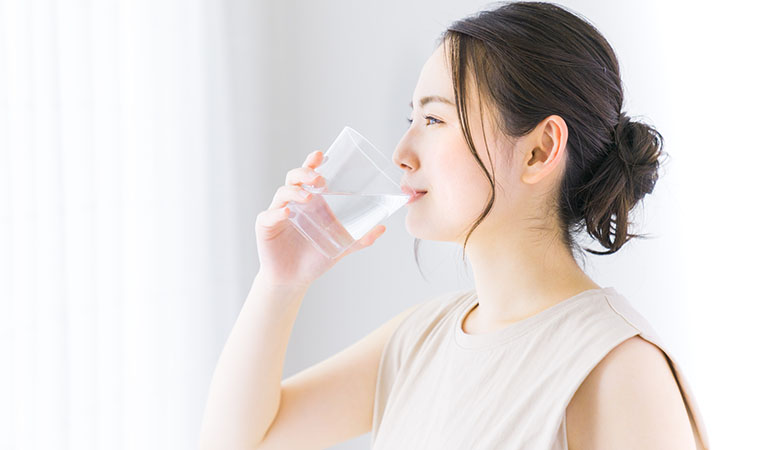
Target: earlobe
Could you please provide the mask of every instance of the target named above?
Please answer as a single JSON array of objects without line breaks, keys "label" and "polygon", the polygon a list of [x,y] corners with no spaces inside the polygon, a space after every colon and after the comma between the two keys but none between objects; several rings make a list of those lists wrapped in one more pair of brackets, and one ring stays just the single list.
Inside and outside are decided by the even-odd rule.
[{"label": "earlobe", "polygon": [[534,184],[538,182],[545,177],[549,170],[547,170],[547,166],[550,161],[540,160],[536,162],[528,162],[527,167],[523,173],[522,177],[522,181],[528,184]]}]

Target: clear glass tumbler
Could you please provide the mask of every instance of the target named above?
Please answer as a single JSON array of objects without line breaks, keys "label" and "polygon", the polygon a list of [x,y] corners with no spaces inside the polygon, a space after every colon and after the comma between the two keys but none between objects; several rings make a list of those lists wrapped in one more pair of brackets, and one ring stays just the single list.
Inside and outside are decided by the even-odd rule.
[{"label": "clear glass tumbler", "polygon": [[315,169],[325,180],[325,186],[319,189],[309,185],[301,186],[314,195],[307,203],[288,202],[289,219],[297,230],[328,258],[336,258],[357,240],[408,202],[410,195],[402,191],[399,185],[404,172],[355,130],[346,126],[325,153],[322,164]]}]

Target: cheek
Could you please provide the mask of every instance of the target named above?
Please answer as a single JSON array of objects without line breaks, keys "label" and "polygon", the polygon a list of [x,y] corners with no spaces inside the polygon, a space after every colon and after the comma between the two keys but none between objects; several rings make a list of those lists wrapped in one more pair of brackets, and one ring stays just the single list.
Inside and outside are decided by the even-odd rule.
[{"label": "cheek", "polygon": [[442,211],[442,220],[447,220],[446,215],[457,218],[456,221],[467,220],[474,220],[487,205],[491,190],[489,182],[479,168],[475,168],[464,173],[460,172],[458,176],[452,178],[450,182],[441,189],[440,196],[434,199],[437,207]]},{"label": "cheek", "polygon": [[422,239],[440,241],[455,241],[472,226],[474,222],[482,213],[488,201],[490,190],[490,185],[483,175],[476,172],[468,172],[464,174],[460,171],[457,177],[437,180],[430,193],[418,201],[419,203],[409,206],[406,217],[407,230],[413,235]]}]

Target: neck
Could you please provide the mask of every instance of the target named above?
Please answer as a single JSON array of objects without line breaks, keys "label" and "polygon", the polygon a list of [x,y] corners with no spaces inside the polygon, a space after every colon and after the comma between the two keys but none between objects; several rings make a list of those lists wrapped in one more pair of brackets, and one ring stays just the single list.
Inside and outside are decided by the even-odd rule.
[{"label": "neck", "polygon": [[481,329],[496,328],[525,319],[572,296],[589,289],[600,289],[598,285],[586,275],[573,258],[571,252],[564,247],[558,239],[540,238],[533,236],[516,236],[513,232],[509,237],[498,240],[491,237],[477,242],[474,232],[466,248],[468,259],[472,267],[477,295],[478,306],[472,311],[470,319]]}]

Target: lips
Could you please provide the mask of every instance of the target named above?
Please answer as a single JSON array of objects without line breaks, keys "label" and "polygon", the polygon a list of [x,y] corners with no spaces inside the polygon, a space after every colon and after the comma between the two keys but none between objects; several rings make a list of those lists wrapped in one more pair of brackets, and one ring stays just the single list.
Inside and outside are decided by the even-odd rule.
[{"label": "lips", "polygon": [[414,193],[410,198],[407,203],[407,204],[411,203],[415,201],[426,194],[428,192],[414,192]]},{"label": "lips", "polygon": [[424,190],[415,189],[405,185],[401,185],[401,189],[405,194],[415,197],[413,196],[424,193],[428,192]]},{"label": "lips", "polygon": [[411,203],[415,201],[424,195],[427,191],[422,190],[418,190],[402,184],[401,188],[402,192],[403,192],[411,197],[408,200],[407,204]]}]

